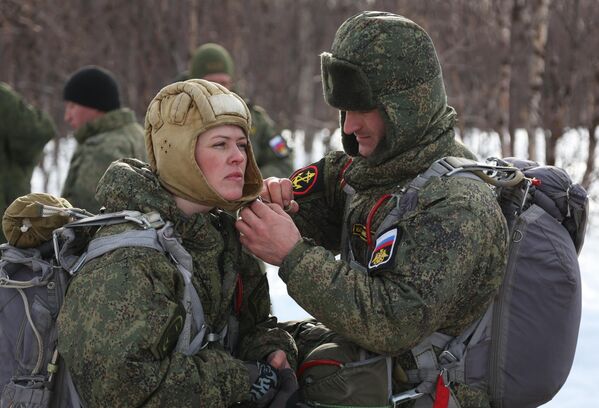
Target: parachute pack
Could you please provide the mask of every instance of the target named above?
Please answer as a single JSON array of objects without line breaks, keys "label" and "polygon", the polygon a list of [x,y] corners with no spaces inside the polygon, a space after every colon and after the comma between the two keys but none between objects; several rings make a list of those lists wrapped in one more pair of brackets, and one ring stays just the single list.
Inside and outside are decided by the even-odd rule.
[{"label": "parachute pack", "polygon": [[[416,208],[419,190],[433,177],[465,177],[484,181],[492,186],[507,222],[510,236],[507,268],[499,292],[485,313],[462,334],[455,338],[441,333],[434,333],[411,350],[418,368],[406,371],[407,382],[416,385],[413,389],[396,395],[391,392],[393,366],[388,361],[386,366],[367,353],[354,363],[337,364],[339,373],[316,380],[309,375],[311,368],[320,365],[338,363],[335,356],[349,354],[346,350],[325,350],[320,345],[300,367],[300,381],[308,401],[320,406],[401,406],[408,402],[416,407],[459,407],[459,403],[443,384],[465,384],[489,393],[492,407],[513,408],[536,407],[552,399],[565,382],[573,363],[581,315],[581,279],[577,256],[583,246],[588,214],[588,199],[586,191],[579,184],[573,184],[565,170],[552,166],[542,166],[535,162],[510,159],[492,159],[490,164],[454,157],[447,157],[437,161],[398,194],[391,196],[397,203],[377,229],[375,236],[379,237],[392,227],[408,212]],[[355,261],[350,249],[342,248],[342,258],[355,268],[366,271],[365,267]],[[321,382],[330,384],[335,380],[338,389],[322,386]],[[346,185],[345,190],[350,201],[353,190]],[[344,232],[343,245],[348,247],[347,232]],[[380,370],[387,374],[386,382],[381,376]],[[444,390],[446,395],[438,395],[439,389]],[[371,392],[378,389],[376,397]],[[371,378],[378,378],[375,385]]]},{"label": "parachute pack", "polygon": [[[175,350],[188,355],[194,354],[208,342],[219,342],[229,348],[233,348],[236,337],[236,327],[232,318],[222,333],[208,333],[201,301],[191,282],[192,260],[191,256],[174,236],[173,225],[162,220],[158,213],[153,212],[146,214],[135,211],[125,211],[94,216],[76,209],[49,206],[33,201],[30,206],[36,206],[42,224],[48,224],[45,217],[54,217],[59,213],[64,219],[80,218],[52,231],[52,238],[33,248],[18,248],[7,243],[0,245],[2,256],[0,260],[0,359],[0,407],[47,408],[79,407],[84,405],[65,365],[57,350],[57,334],[56,322],[69,280],[88,262],[110,251],[124,247],[148,247],[164,253],[171,258],[178,269],[185,284],[182,302],[188,312]],[[139,227],[118,234],[91,239],[91,231],[98,227],[128,222],[134,223]],[[33,220],[25,218],[22,225],[36,224]],[[38,237],[47,236],[39,233],[48,231],[37,229]]]},{"label": "parachute pack", "polygon": [[[552,399],[566,381],[573,362],[581,317],[581,279],[577,256],[583,246],[588,214],[588,197],[583,187],[573,183],[565,170],[552,166],[540,166],[537,162],[509,159],[493,159],[493,165],[481,164],[465,159],[449,157],[435,162],[427,171],[412,182],[399,202],[407,203],[416,198],[419,190],[432,176],[475,176],[494,186],[497,197],[507,222],[510,235],[507,267],[499,292],[485,314],[467,330],[455,339],[436,332],[412,350],[419,368],[407,373],[411,383],[419,384],[410,394],[410,399],[417,398],[416,406],[431,406],[436,382],[440,374],[446,384],[453,382],[465,384],[488,391],[493,407],[536,407]],[[437,359],[433,346],[444,350]],[[403,399],[400,395],[393,397],[395,401]]]}]

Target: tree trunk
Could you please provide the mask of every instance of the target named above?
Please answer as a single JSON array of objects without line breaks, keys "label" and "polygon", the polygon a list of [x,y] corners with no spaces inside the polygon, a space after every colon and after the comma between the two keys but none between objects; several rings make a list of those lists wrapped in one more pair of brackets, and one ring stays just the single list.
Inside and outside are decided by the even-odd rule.
[{"label": "tree trunk", "polygon": [[307,157],[311,157],[314,139],[314,129],[310,122],[314,116],[314,108],[315,86],[314,78],[316,73],[315,66],[317,57],[313,52],[313,43],[314,21],[309,4],[311,0],[302,0],[299,5],[299,42],[300,56],[305,57],[301,65],[299,75],[298,103],[300,119],[295,122],[305,131],[304,144],[304,148]]},{"label": "tree trunk", "polygon": [[517,7],[513,1],[499,1],[497,5],[498,9],[497,12],[499,17],[500,39],[501,49],[505,50],[501,59],[499,89],[498,104],[500,109],[498,126],[501,139],[501,153],[502,157],[513,156],[512,135],[510,131],[510,88],[512,73],[513,58],[512,29],[512,22],[517,16]]},{"label": "tree trunk", "polygon": [[596,177],[595,172],[595,161],[597,145],[597,137],[596,132],[599,127],[599,63],[597,63],[594,78],[594,84],[593,82],[594,92],[593,101],[591,105],[592,109],[591,123],[588,129],[589,140],[586,167],[581,184],[587,191]]},{"label": "tree trunk", "polygon": [[549,18],[549,7],[552,0],[536,0],[532,5],[532,18],[530,26],[530,37],[532,42],[533,50],[530,61],[529,70],[529,81],[530,93],[527,128],[528,138],[528,158],[532,160],[537,160],[535,135],[537,128],[541,126],[540,116],[541,94],[543,82],[543,74],[545,70],[545,56]]}]

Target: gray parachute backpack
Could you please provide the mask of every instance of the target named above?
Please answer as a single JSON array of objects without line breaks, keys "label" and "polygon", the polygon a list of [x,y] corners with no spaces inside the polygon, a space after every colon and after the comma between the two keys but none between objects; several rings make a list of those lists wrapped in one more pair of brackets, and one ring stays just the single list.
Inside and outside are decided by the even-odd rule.
[{"label": "gray parachute backpack", "polygon": [[[191,283],[192,263],[191,257],[174,235],[172,224],[161,219],[157,212],[145,214],[135,211],[125,211],[94,216],[82,210],[50,205],[46,203],[64,203],[58,198],[37,193],[19,198],[26,200],[27,210],[18,212],[16,234],[24,238],[33,237],[25,249],[7,243],[0,245],[1,256],[0,264],[0,408],[18,407],[25,408],[65,408],[85,406],[57,349],[57,337],[56,322],[69,280],[89,261],[117,248],[137,246],[152,248],[164,253],[172,259],[185,283],[182,301],[187,314],[176,348],[180,352],[191,356],[209,342],[219,342],[230,349],[234,347],[237,333],[234,320],[219,333],[209,333],[204,321],[204,313],[198,294]],[[94,228],[119,223],[133,223],[139,227],[116,235],[91,239]],[[36,226],[36,218],[44,227]]]},{"label": "gray parachute backpack", "polygon": [[[460,383],[489,392],[492,407],[515,408],[536,407],[552,399],[566,381],[574,359],[581,314],[581,280],[577,256],[583,245],[588,213],[588,199],[586,191],[579,184],[573,184],[565,170],[551,166],[542,166],[534,162],[511,159],[493,159],[494,164],[488,165],[461,158],[447,157],[436,162],[424,173],[411,182],[405,192],[398,197],[397,206],[383,222],[380,232],[416,205],[419,190],[432,176],[441,177],[461,176],[480,179],[492,185],[508,224],[510,234],[508,264],[500,290],[485,314],[460,336],[454,338],[436,332],[411,350],[419,369],[407,371],[409,382],[418,385],[414,389],[390,398],[394,405],[412,399],[416,407],[431,407],[435,396],[435,387],[440,374],[445,383]],[[450,394],[448,407],[459,407],[457,401]],[[433,348],[444,350],[438,357]]]}]

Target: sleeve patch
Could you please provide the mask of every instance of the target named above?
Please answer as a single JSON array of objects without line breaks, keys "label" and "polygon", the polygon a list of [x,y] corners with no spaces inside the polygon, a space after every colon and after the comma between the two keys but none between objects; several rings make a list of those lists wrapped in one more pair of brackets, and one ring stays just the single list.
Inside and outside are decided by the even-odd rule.
[{"label": "sleeve patch", "polygon": [[395,256],[398,238],[398,228],[394,228],[384,233],[377,238],[376,241],[375,247],[371,255],[368,267],[369,272],[375,271],[381,268],[392,260]]},{"label": "sleeve patch", "polygon": [[269,140],[269,145],[272,150],[277,157],[281,158],[285,158],[289,156],[290,152],[286,142],[284,138],[280,135],[277,135]]},{"label": "sleeve patch", "polygon": [[179,336],[183,328],[185,319],[185,313],[182,307],[178,306],[175,312],[167,326],[163,332],[157,344],[152,347],[152,351],[158,358],[163,359],[170,354],[171,354],[177,344]]},{"label": "sleeve patch", "polygon": [[321,175],[323,160],[295,171],[290,178],[292,185],[293,192],[296,197],[323,190],[324,187]]}]

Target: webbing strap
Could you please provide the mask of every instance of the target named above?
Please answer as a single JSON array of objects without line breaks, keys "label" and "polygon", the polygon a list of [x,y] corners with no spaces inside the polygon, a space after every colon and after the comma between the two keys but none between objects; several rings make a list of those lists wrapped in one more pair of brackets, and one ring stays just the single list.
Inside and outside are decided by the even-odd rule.
[{"label": "webbing strap", "polygon": [[154,249],[162,252],[164,251],[158,240],[156,231],[152,229],[146,230],[130,230],[118,234],[96,238],[92,239],[89,243],[85,256],[87,261],[94,259],[118,248],[129,247],[145,247]]},{"label": "webbing strap", "polygon": [[[183,302],[186,313],[184,325],[176,346],[176,350],[187,355],[192,355],[196,353],[211,341],[222,341],[223,339],[219,334],[218,338],[211,336],[205,344],[204,339],[207,329],[205,322],[203,306],[196,290],[191,281],[193,266],[193,261],[191,256],[188,251],[184,248],[175,235],[172,223],[167,222],[165,226],[157,231],[157,237],[162,247],[171,256],[185,283]],[[226,334],[226,325],[222,332]]]},{"label": "webbing strap", "polygon": [[118,212],[102,214],[97,215],[77,220],[64,225],[67,228],[80,228],[96,226],[105,226],[124,223],[130,221],[144,228],[158,228],[163,226],[164,222],[158,212],[154,211],[147,213],[143,213],[138,211],[127,210]]},{"label": "webbing strap", "polygon": [[[0,249],[2,252],[2,261],[0,261],[0,288],[7,288],[24,289],[32,287],[43,286],[47,285],[50,276],[53,268],[52,263],[43,259],[40,251],[34,248],[28,249],[23,249],[14,247],[8,244],[1,244]],[[31,279],[27,281],[22,281],[14,280],[10,274],[10,270],[6,267],[11,264],[18,264],[29,265],[36,275]]]},{"label": "webbing strap", "polygon": [[[192,282],[193,261],[191,255],[182,245],[174,232],[173,224],[169,222],[165,224],[160,220],[155,219],[150,223],[144,223],[144,225],[159,224],[165,225],[157,230],[151,227],[140,230],[130,230],[117,234],[95,238],[89,242],[87,249],[68,270],[71,274],[75,273],[88,262],[109,252],[124,247],[141,247],[150,248],[168,254],[173,261],[184,281],[184,290],[182,302],[186,312],[186,316],[182,332],[179,337],[176,350],[188,355],[192,355],[196,353],[209,342],[216,341],[222,341],[227,331],[227,326],[219,333],[213,333],[205,339],[205,335],[208,329],[205,323],[204,313],[200,298]],[[122,212],[114,216],[108,215],[100,220],[95,220],[90,223],[74,222],[81,226],[99,225],[98,222],[107,222],[115,224],[119,222],[125,222],[130,219],[121,216],[126,213],[129,218],[133,212]],[[74,232],[69,228],[65,228],[61,235],[74,239]]]}]

